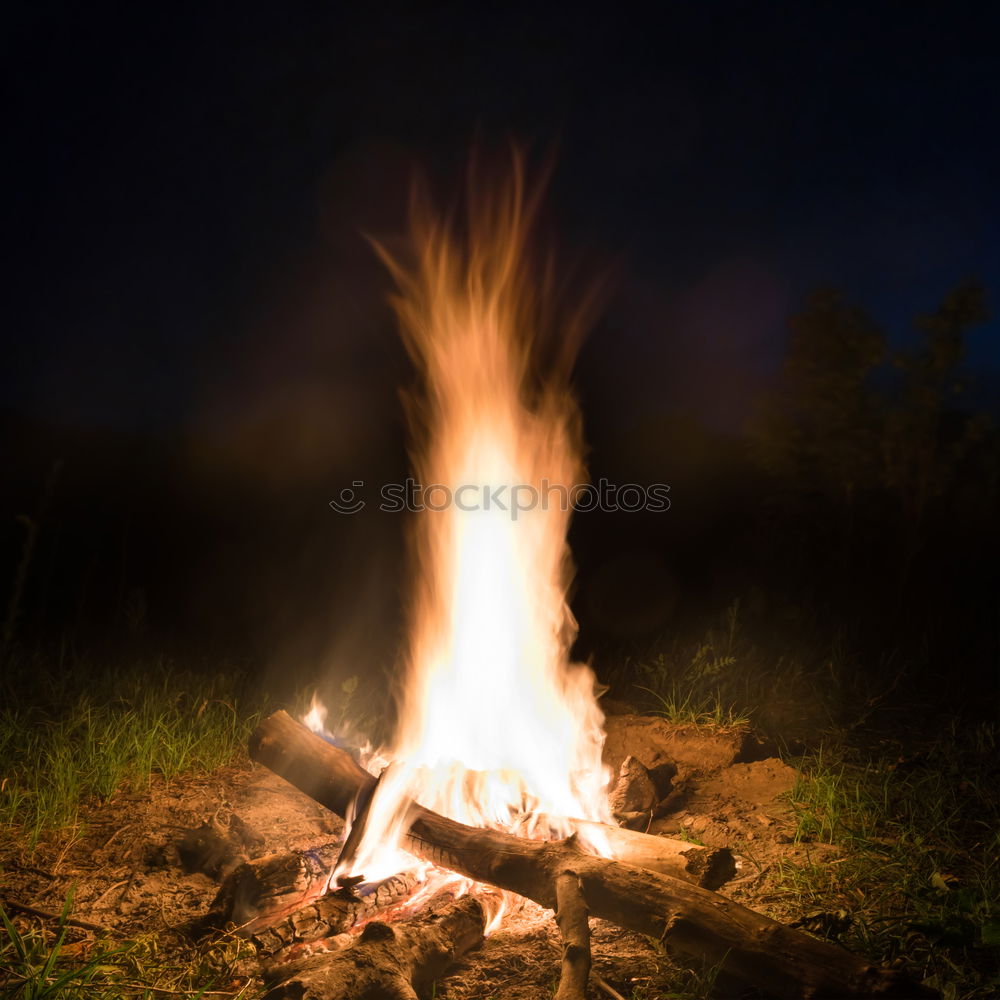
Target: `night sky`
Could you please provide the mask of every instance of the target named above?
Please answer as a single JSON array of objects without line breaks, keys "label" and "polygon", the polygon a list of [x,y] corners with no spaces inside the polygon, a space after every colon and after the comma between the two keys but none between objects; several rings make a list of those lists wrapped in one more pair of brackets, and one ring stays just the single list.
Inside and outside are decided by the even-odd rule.
[{"label": "night sky", "polygon": [[[5,12],[8,293],[0,383],[0,580],[14,581],[26,550],[25,511],[41,526],[30,560],[17,626],[23,638],[127,641],[134,618],[148,647],[247,648],[279,670],[393,661],[406,586],[404,519],[370,508],[354,519],[333,514],[327,503],[345,484],[399,482],[409,469],[399,389],[414,378],[387,301],[391,285],[366,236],[400,246],[413,176],[421,175],[439,205],[460,205],[471,150],[492,170],[504,167],[516,142],[537,174],[552,161],[540,235],[553,247],[570,300],[603,277],[607,300],[583,346],[575,375],[594,480],[671,484],[673,505],[667,516],[578,515],[570,529],[583,638],[641,641],[758,590],[804,603],[803,583],[841,585],[800,543],[794,518],[765,531],[770,502],[741,435],[781,368],[791,318],[818,285],[837,285],[884,324],[897,348],[913,335],[912,320],[967,276],[982,279],[997,311],[1000,276],[999,17],[990,4],[661,4],[655,16],[644,8],[440,5],[427,9],[323,3],[34,4]],[[943,507],[929,535],[913,620],[939,599],[925,581],[971,578],[970,557],[994,565],[984,540],[993,516]],[[869,619],[856,579],[895,579],[895,515],[883,490],[868,528],[887,575],[850,565],[840,592],[809,597],[814,607],[837,607],[834,628]],[[967,335],[975,406],[1000,412],[1000,327],[996,318]],[[802,511],[804,538],[826,559],[833,514]],[[988,497],[987,473],[961,469],[967,495]],[[911,632],[887,616],[873,649]],[[800,555],[804,571],[767,574]],[[946,629],[986,636],[980,622]]]},{"label": "night sky", "polygon": [[[614,272],[614,294],[580,361],[584,400],[610,420],[650,406],[675,408],[721,428],[736,429],[780,360],[787,319],[814,285],[839,284],[902,338],[910,320],[964,276],[980,276],[995,296],[1000,268],[997,15],[991,4],[663,4],[654,15],[642,8],[438,5],[426,9],[320,3],[22,5],[6,14],[9,294],[1,398],[7,409],[67,425],[156,430],[229,426],[295,399],[314,399],[320,420],[344,415],[322,398],[334,395],[355,415],[383,411],[405,371],[384,297],[387,285],[361,232],[389,237],[403,229],[409,178],[421,170],[441,196],[453,199],[473,143],[499,156],[511,138],[556,161],[547,218],[563,259]],[[974,334],[969,348],[983,397],[1000,382],[996,321]]]}]

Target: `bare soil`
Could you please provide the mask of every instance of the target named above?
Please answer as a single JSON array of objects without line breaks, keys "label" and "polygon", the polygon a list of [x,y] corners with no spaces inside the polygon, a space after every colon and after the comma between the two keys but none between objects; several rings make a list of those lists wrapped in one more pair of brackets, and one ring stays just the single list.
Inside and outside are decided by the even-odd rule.
[{"label": "bare soil", "polygon": [[[222,875],[241,859],[221,851],[208,865],[211,873],[186,870],[187,850],[206,821],[226,833],[242,854],[252,857],[276,851],[309,848],[337,837],[342,821],[266,770],[247,764],[167,782],[154,779],[147,790],[119,794],[88,809],[78,833],[42,842],[32,855],[16,843],[0,844],[0,894],[5,900],[59,914],[68,893],[73,890],[73,917],[101,926],[115,941],[156,937],[161,954],[182,953],[190,946],[186,926],[206,913]],[[645,826],[650,832],[684,837],[713,846],[730,846],[738,855],[738,875],[721,891],[740,902],[780,918],[803,915],[794,911],[782,912],[782,897],[768,894],[768,873],[778,860],[797,863],[835,849],[793,843],[793,821],[785,795],[793,787],[797,774],[741,729],[721,730],[676,726],[657,718],[624,715],[608,717],[607,762],[615,769],[629,753],[651,768],[672,760],[678,769],[671,793]],[[528,902],[435,988],[437,998],[550,998],[558,973],[560,940],[551,913]],[[673,995],[680,984],[678,968],[653,941],[595,919],[593,929],[594,972],[627,998]],[[82,955],[96,936],[93,931],[74,928],[68,940]],[[255,978],[255,964],[248,961],[229,985],[235,990]]]}]

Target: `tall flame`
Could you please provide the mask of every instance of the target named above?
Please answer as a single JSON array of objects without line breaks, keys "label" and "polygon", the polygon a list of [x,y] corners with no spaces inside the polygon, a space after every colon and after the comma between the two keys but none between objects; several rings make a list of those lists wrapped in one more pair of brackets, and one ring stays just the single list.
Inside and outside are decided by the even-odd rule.
[{"label": "tall flame", "polygon": [[395,305],[407,346],[422,378],[422,391],[410,404],[414,467],[426,507],[413,520],[414,585],[410,638],[391,771],[380,783],[355,871],[372,864],[371,845],[383,842],[407,795],[437,811],[472,825],[532,827],[544,813],[550,834],[568,832],[568,817],[607,820],[606,774],[601,762],[603,716],[596,702],[592,672],[568,658],[577,627],[565,598],[572,572],[566,537],[574,488],[584,479],[579,416],[568,382],[568,350],[550,351],[547,366],[541,357],[548,304],[545,284],[529,273],[528,238],[537,202],[526,198],[521,170],[500,197],[473,207],[466,241],[425,211],[414,212],[415,265],[408,268],[379,249],[399,286]]}]

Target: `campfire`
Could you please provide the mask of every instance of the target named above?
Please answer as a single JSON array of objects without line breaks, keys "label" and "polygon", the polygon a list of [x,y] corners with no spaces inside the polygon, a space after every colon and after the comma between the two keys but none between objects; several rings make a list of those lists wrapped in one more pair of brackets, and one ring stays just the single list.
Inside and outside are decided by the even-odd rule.
[{"label": "campfire", "polygon": [[310,851],[264,857],[244,864],[227,878],[213,908],[217,921],[229,921],[265,955],[273,1000],[283,998],[411,997],[482,941],[527,899],[553,911],[563,943],[557,1000],[580,1000],[591,987],[619,995],[591,972],[590,918],[599,918],[653,937],[679,953],[720,966],[726,976],[782,997],[913,996],[920,992],[899,975],[755,913],[716,893],[736,871],[731,853],[617,826],[633,782],[652,780],[631,758],[616,777],[602,764],[603,720],[591,669],[570,659],[576,626],[566,599],[572,568],[566,538],[574,496],[585,481],[579,415],[568,381],[578,323],[552,330],[549,290],[529,244],[537,205],[517,171],[505,191],[472,206],[465,239],[423,206],[413,214],[413,260],[403,261],[379,249],[399,288],[394,303],[421,385],[408,399],[415,480],[422,485],[422,508],[413,516],[410,630],[397,696],[399,717],[391,745],[357,759],[325,732],[318,710],[302,724],[282,711],[265,720],[251,739],[251,757],[349,821],[346,840]]}]

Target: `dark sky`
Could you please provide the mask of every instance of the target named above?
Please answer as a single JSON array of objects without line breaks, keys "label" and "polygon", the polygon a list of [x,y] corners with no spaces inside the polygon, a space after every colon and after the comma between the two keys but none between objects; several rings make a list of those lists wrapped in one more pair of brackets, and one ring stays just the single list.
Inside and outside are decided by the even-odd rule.
[{"label": "dark sky", "polygon": [[[286,394],[390,397],[401,375],[379,269],[359,231],[390,234],[401,225],[409,178],[418,166],[443,193],[457,188],[471,142],[498,149],[510,136],[558,157],[550,194],[551,221],[565,253],[616,268],[616,292],[582,359],[581,377],[597,407],[676,406],[725,427],[739,424],[754,392],[778,362],[786,317],[816,283],[838,283],[897,331],[967,274],[984,278],[996,303],[1000,274],[999,17],[988,3],[673,3],[634,7],[434,5],[414,14],[386,4],[251,3],[21,4],[4,15],[8,102],[5,123],[11,290],[0,398],[7,407],[73,424],[160,428],[231,419]],[[1000,384],[997,322],[976,335],[970,356],[985,385]]]}]

